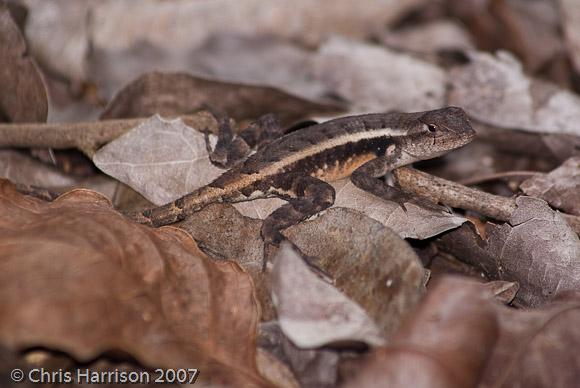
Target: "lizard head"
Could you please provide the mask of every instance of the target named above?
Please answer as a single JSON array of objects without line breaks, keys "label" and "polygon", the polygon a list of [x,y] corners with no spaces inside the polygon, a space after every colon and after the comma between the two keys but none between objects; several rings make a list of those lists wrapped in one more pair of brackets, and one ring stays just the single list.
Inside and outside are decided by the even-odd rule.
[{"label": "lizard head", "polygon": [[430,159],[444,154],[450,151],[461,147],[467,144],[473,140],[475,136],[475,132],[471,126],[468,118],[463,109],[456,107],[446,107],[440,109],[418,113],[414,118],[408,132],[407,143],[404,149],[406,153],[418,160]]}]

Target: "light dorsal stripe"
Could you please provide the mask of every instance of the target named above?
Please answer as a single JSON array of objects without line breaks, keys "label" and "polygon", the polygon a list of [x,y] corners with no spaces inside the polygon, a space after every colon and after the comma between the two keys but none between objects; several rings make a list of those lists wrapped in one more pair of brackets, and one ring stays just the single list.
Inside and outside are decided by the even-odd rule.
[{"label": "light dorsal stripe", "polygon": [[328,139],[318,144],[313,145],[302,150],[291,154],[279,161],[274,163],[263,171],[261,175],[266,176],[274,175],[280,172],[283,168],[296,162],[337,147],[350,143],[357,143],[362,140],[369,139],[373,139],[383,137],[393,137],[405,135],[403,131],[390,128],[381,129],[366,131],[362,131],[354,133],[345,133],[344,135],[337,137]]},{"label": "light dorsal stripe", "polygon": [[272,176],[278,174],[283,168],[303,159],[316,155],[330,149],[344,145],[348,143],[356,143],[362,140],[384,137],[395,137],[405,135],[405,131],[389,128],[384,128],[375,130],[362,131],[354,133],[347,133],[338,137],[328,139],[318,144],[315,144],[300,151],[291,154],[279,161],[274,163],[259,173],[247,175],[243,175],[235,182],[231,182],[226,189],[222,189],[214,188],[214,191],[203,196],[205,198],[199,198],[199,202],[204,202],[209,199],[237,191],[268,176]]}]

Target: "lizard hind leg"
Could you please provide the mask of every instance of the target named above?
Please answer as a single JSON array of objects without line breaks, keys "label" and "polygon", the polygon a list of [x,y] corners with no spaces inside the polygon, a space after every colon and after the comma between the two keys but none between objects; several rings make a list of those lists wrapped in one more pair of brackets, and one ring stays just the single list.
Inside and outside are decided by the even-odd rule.
[{"label": "lizard hind leg", "polygon": [[302,221],[328,208],[334,203],[335,195],[335,190],[331,185],[317,178],[309,176],[298,176],[283,176],[284,184],[276,185],[273,191],[276,195],[289,202],[276,210],[264,219],[261,230],[261,234],[265,244],[264,249],[264,266],[270,255],[271,247],[277,247],[282,241],[286,240],[281,231]]}]

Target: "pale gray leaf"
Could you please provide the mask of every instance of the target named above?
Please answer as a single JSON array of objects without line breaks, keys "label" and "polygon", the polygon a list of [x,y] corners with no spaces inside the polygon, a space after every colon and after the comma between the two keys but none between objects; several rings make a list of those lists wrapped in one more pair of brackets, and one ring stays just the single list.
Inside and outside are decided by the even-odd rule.
[{"label": "pale gray leaf", "polygon": [[455,21],[447,19],[441,19],[423,24],[415,25],[400,30],[390,31],[384,34],[383,43],[389,47],[416,53],[427,54],[436,54],[443,50],[456,50],[465,51],[474,49],[474,45],[471,37],[465,27]]},{"label": "pale gray leaf", "polygon": [[93,160],[96,166],[109,175],[125,183],[141,194],[156,205],[161,205],[175,200],[212,181],[223,171],[211,164],[207,153],[203,134],[184,124],[181,119],[167,121],[159,116],[155,115],[127,133],[104,146],[95,153]]},{"label": "pale gray leaf", "polygon": [[454,69],[449,75],[453,87],[449,95],[449,104],[462,106],[470,116],[484,123],[503,128],[515,128],[526,131],[540,133],[580,135],[580,128],[577,124],[580,120],[580,96],[569,91],[544,82],[532,79],[525,75],[521,64],[514,56],[507,52],[500,52],[496,55],[480,52],[471,52],[470,57],[471,61],[468,65]]},{"label": "pale gray leaf", "polygon": [[286,336],[296,345],[301,348],[313,348],[338,342],[353,341],[361,341],[371,345],[378,346],[385,343],[377,326],[360,306],[341,293],[334,287],[317,277],[306,265],[298,253],[287,244],[283,244],[276,256],[272,276],[272,298],[277,310],[280,327]]},{"label": "pale gray leaf", "polygon": [[351,102],[353,112],[416,111],[433,109],[445,105],[446,75],[444,71],[435,65],[383,47],[342,39],[334,38],[322,45],[317,55],[313,57],[310,69],[314,78],[320,80],[338,95]]}]

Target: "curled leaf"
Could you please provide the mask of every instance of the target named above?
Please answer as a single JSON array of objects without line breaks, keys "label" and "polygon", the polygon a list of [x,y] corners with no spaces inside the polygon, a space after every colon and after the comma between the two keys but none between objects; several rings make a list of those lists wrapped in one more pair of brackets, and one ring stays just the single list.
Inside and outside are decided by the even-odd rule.
[{"label": "curled leaf", "polygon": [[237,120],[246,119],[254,119],[269,113],[275,113],[285,122],[290,123],[314,113],[331,113],[340,110],[338,106],[319,103],[297,97],[272,87],[248,85],[201,78],[185,73],[165,73],[154,72],[143,75],[123,88],[108,105],[101,118],[126,118],[150,116],[156,114],[164,116],[173,116],[190,113],[209,107],[226,113]]},{"label": "curled leaf", "polygon": [[14,351],[34,347],[43,347],[65,352],[81,361],[90,361],[111,350],[121,350],[146,366],[172,368],[198,368],[203,371],[202,377],[217,383],[231,384],[268,385],[257,373],[255,362],[255,340],[258,312],[250,279],[235,263],[214,263],[201,253],[189,235],[175,228],[152,229],[134,223],[114,210],[105,198],[89,190],[76,190],[63,195],[49,204],[18,194],[7,181],[1,181],[0,187],[0,280],[3,285],[0,291],[3,313],[0,319],[0,342]]}]

